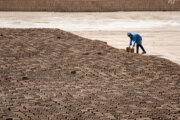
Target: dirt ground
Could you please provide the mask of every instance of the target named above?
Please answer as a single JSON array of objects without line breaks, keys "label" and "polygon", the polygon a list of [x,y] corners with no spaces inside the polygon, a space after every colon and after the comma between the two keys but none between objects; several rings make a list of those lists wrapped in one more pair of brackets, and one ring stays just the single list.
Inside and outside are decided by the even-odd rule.
[{"label": "dirt ground", "polygon": [[13,120],[60,120],[64,119],[93,120],[112,120],[135,119],[139,120],[164,119],[171,119],[176,120],[180,119],[180,66],[177,64],[165,59],[154,56],[146,56],[129,53],[112,47],[101,41],[86,39],[70,33],[56,29],[0,29],[1,36],[0,37],[0,119],[4,120],[13,118]]},{"label": "dirt ground", "polygon": [[143,45],[147,52],[147,55],[152,55],[168,59],[179,64],[180,64],[180,11],[152,12],[135,11],[133,12],[125,12],[119,11],[121,12],[0,12],[0,28],[56,28],[72,32],[77,35],[85,37],[90,39],[97,40],[97,39],[102,41],[107,42],[107,44],[119,49],[123,49],[128,46],[129,42],[129,38],[126,36],[127,32],[132,32],[139,33],[143,38]]}]

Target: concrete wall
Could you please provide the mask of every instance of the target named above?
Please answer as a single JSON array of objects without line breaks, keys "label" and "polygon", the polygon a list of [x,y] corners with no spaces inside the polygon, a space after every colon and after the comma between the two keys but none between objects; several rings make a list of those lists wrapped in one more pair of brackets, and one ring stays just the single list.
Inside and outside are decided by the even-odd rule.
[{"label": "concrete wall", "polygon": [[172,11],[176,10],[179,11],[180,9],[180,0],[0,0],[0,10],[7,11],[15,10],[16,11],[70,11],[74,12],[79,11],[122,11],[129,11],[138,10],[143,11],[141,10],[150,11],[156,11],[167,10]]}]

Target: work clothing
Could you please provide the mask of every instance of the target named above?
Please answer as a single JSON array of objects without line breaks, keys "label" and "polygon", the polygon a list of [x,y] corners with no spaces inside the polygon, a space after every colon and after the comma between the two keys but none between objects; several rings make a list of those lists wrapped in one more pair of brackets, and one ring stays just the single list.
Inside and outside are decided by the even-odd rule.
[{"label": "work clothing", "polygon": [[132,45],[132,41],[134,41],[134,42],[133,46],[134,48],[136,43],[141,45],[142,43],[142,37],[138,34],[134,33],[130,33],[132,37],[130,39],[130,47]]},{"label": "work clothing", "polygon": [[139,51],[139,48],[140,46],[143,52],[144,55],[146,52],[142,45],[142,38],[139,34],[133,33],[127,33],[128,36],[132,36],[130,38],[130,47],[132,45],[132,41],[134,41],[133,46],[134,48],[136,43],[136,52],[138,55]]}]

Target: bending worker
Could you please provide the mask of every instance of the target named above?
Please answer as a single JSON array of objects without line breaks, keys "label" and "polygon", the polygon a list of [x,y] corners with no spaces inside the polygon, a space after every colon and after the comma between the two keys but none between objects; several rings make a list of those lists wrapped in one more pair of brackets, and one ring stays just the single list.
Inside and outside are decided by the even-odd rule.
[{"label": "bending worker", "polygon": [[128,37],[130,38],[130,42],[129,47],[131,47],[132,43],[132,41],[134,41],[133,46],[134,49],[136,43],[136,52],[138,55],[139,51],[139,48],[140,46],[143,52],[142,53],[142,54],[146,54],[146,52],[142,45],[142,38],[139,34],[133,33],[127,33]]}]

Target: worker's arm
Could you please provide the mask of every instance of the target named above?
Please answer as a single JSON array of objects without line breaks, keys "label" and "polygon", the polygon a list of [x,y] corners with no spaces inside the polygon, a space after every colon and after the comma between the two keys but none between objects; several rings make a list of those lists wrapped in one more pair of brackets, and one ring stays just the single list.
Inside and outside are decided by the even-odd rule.
[{"label": "worker's arm", "polygon": [[132,44],[132,39],[130,39],[130,43],[129,46],[133,45]]},{"label": "worker's arm", "polygon": [[134,48],[137,41],[137,37],[134,41],[134,42],[133,46]]}]

